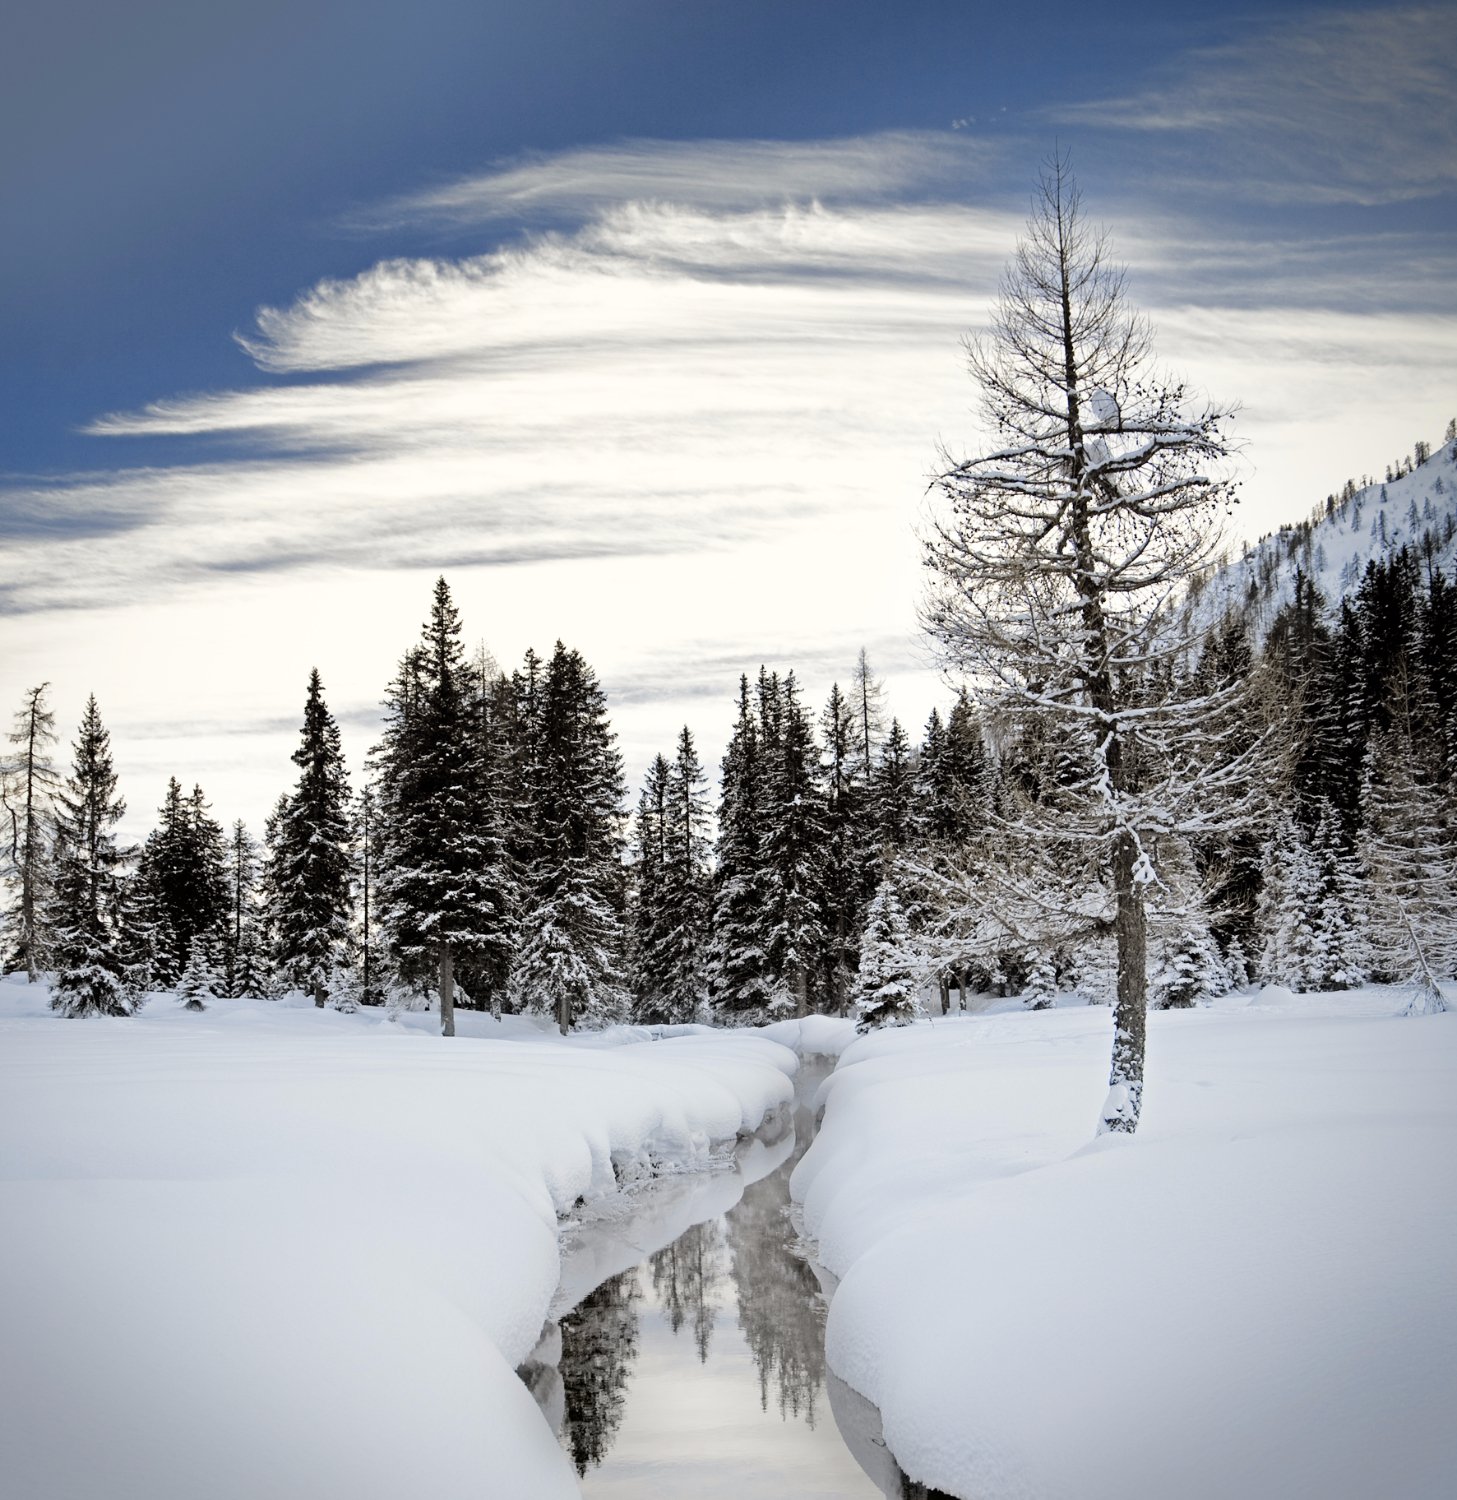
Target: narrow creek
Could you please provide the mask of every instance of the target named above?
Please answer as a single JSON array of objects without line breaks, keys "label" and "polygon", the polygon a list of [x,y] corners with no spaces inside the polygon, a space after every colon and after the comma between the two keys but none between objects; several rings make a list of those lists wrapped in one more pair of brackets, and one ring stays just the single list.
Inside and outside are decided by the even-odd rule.
[{"label": "narrow creek", "polygon": [[789,1175],[813,1138],[813,1095],[830,1068],[807,1064],[800,1070],[792,1115],[739,1148],[732,1169],[653,1184],[623,1218],[572,1231],[563,1245],[563,1279],[541,1342],[520,1371],[577,1468],[585,1500],[667,1500],[753,1496],[755,1500],[919,1500],[928,1492],[906,1480],[885,1448],[874,1408],[827,1371],[824,1358],[825,1299],[814,1268],[799,1249],[790,1215]]}]

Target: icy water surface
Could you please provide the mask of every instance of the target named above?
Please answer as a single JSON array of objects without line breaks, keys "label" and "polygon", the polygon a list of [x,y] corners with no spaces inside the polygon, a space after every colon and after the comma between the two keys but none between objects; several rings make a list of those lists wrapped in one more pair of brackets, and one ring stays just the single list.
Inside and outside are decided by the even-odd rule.
[{"label": "icy water surface", "polygon": [[803,1070],[794,1115],[777,1138],[753,1140],[739,1151],[733,1170],[657,1185],[627,1219],[580,1232],[566,1245],[562,1288],[541,1344],[521,1371],[577,1467],[586,1500],[715,1500],[868,1500],[925,1494],[904,1481],[879,1440],[875,1409],[825,1371],[823,1336],[826,1307],[812,1266],[797,1252],[789,1213],[789,1175],[813,1132],[808,1105],[824,1071]]}]

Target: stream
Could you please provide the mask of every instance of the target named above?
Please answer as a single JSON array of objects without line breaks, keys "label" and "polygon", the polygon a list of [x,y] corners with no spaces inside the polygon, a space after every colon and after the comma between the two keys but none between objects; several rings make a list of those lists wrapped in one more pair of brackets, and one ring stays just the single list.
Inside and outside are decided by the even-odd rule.
[{"label": "stream", "polygon": [[730,1169],[659,1181],[638,1194],[620,1217],[566,1230],[561,1283],[541,1340],[520,1371],[578,1471],[584,1500],[676,1500],[680,1497],[775,1500],[918,1500],[933,1495],[904,1477],[882,1441],[876,1409],[826,1370],[824,1355],[826,1300],[816,1269],[800,1248],[790,1216],[789,1176],[813,1135],[812,1099],[829,1066],[806,1064],[799,1070],[793,1112],[739,1146]]}]

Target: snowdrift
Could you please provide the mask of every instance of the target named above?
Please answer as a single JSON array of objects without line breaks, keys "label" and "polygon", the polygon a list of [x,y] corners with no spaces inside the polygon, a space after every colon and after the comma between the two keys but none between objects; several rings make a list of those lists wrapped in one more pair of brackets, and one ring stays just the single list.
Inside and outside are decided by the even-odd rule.
[{"label": "snowdrift", "polygon": [[569,1464],[514,1369],[535,1345],[559,1277],[558,1218],[609,1200],[623,1181],[702,1167],[791,1099],[794,1055],[765,1038],[740,1034],[554,1042],[518,1026],[515,1039],[433,1038],[378,1016],[224,1000],[199,1017],[161,996],[133,1020],[70,1022],[51,1017],[37,988],[0,983],[0,1279],[0,1438],[5,1493],[33,1500],[255,1500],[259,1497],[568,1497],[580,1493]]},{"label": "snowdrift", "polygon": [[1234,997],[1216,1009],[1150,1015],[1148,1089],[1138,1135],[1090,1141],[1105,1085],[1111,1017],[1103,1008],[941,1021],[858,1040],[823,1087],[824,1125],[792,1182],[823,1262],[840,1281],[830,1306],[826,1351],[832,1370],[881,1409],[888,1444],[911,1477],[965,1499],[1020,1496],[1085,1500],[1256,1497],[1440,1497],[1457,1493],[1457,1308],[1448,1265],[1457,1227],[1457,1015],[1399,1019],[1406,992],[1377,988],[1341,996]]}]

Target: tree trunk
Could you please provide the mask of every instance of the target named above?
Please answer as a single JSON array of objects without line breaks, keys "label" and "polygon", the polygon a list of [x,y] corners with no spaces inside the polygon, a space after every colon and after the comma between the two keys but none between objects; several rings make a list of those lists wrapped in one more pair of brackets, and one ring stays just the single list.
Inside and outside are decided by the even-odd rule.
[{"label": "tree trunk", "polygon": [[943,1017],[950,1014],[950,986],[948,976],[944,973],[938,976],[938,986],[940,999],[941,1013]]},{"label": "tree trunk", "polygon": [[439,950],[439,992],[442,1036],[453,1037],[455,1033],[453,955],[449,945],[445,944]]},{"label": "tree trunk", "polygon": [[1132,1133],[1138,1125],[1143,1083],[1146,1022],[1146,916],[1143,891],[1136,877],[1137,845],[1132,833],[1122,832],[1115,847],[1113,867],[1116,899],[1117,983],[1110,1085],[1100,1124],[1100,1133]]},{"label": "tree trunk", "polygon": [[558,1021],[559,1031],[563,1036],[569,1033],[571,1022],[571,1002],[569,993],[564,989],[558,997]]},{"label": "tree trunk", "polygon": [[969,1008],[967,997],[968,989],[967,970],[962,966],[957,973],[958,1009],[959,1013],[969,1013]]},{"label": "tree trunk", "polygon": [[316,1008],[322,1009],[326,1007],[326,989],[322,982],[316,980],[312,991],[314,1001]]},{"label": "tree trunk", "polygon": [[805,966],[801,964],[796,966],[794,974],[794,989],[796,1001],[796,1016],[802,1018],[808,1015],[807,976]]}]

